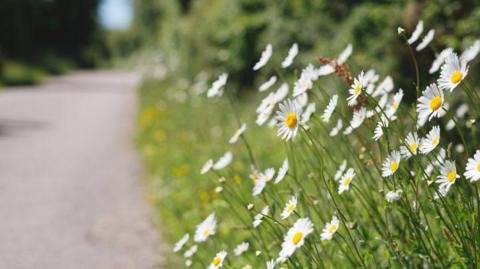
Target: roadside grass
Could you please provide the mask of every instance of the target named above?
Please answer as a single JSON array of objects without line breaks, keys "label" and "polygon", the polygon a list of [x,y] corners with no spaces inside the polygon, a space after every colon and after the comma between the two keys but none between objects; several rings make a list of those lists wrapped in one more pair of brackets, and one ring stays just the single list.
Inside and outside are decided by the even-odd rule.
[{"label": "roadside grass", "polygon": [[[141,108],[138,117],[138,128],[137,143],[145,165],[149,200],[155,207],[157,213],[157,223],[170,246],[186,232],[193,233],[192,229],[198,223],[214,208],[219,213],[229,210],[248,211],[244,208],[230,208],[228,204],[219,198],[219,194],[214,191],[219,182],[208,176],[200,176],[200,168],[210,158],[217,159],[225,153],[219,150],[219,145],[228,145],[228,141],[238,127],[228,102],[219,100],[213,101],[184,90],[186,86],[169,78],[159,81],[146,79],[139,91]],[[262,148],[255,157],[265,166],[271,163],[280,165],[285,155],[280,140],[274,139],[274,133],[269,129],[259,128],[248,121],[248,138],[252,148]],[[245,166],[249,161],[240,141],[231,149],[235,156],[232,163],[232,173],[228,180],[232,180],[239,189],[251,184],[248,175],[239,171],[249,171],[250,167]],[[254,104],[251,100],[253,96],[248,95],[242,97],[237,108],[241,118],[253,118]],[[244,232],[239,226],[238,231],[232,231],[227,228],[236,227],[235,221],[226,219],[222,223],[218,232],[234,240]],[[166,254],[168,268],[179,268],[180,260],[172,253],[170,248]],[[245,193],[241,195],[246,202],[251,193]],[[201,250],[197,255],[203,255]],[[213,242],[206,242],[207,246]]]}]

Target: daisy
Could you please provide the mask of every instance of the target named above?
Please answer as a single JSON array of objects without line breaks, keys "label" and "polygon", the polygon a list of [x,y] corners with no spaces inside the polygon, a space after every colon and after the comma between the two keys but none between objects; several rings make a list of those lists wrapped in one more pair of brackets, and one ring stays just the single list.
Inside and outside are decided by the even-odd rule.
[{"label": "daisy", "polygon": [[212,168],[213,164],[213,160],[211,159],[209,159],[202,167],[200,173],[202,175],[206,173]]},{"label": "daisy", "polygon": [[426,119],[430,120],[434,117],[440,117],[440,113],[444,107],[444,96],[443,92],[438,88],[436,84],[432,84],[427,86],[426,90],[423,91],[422,96],[418,99],[417,110],[420,119]]},{"label": "daisy", "polygon": [[274,183],[276,184],[283,180],[289,168],[289,165],[287,157],[283,162],[282,165],[278,171],[277,176],[275,179]]},{"label": "daisy", "polygon": [[301,117],[301,123],[303,124],[307,124],[310,119],[311,115],[316,111],[316,104],[314,103],[310,103],[306,108]]},{"label": "daisy", "polygon": [[253,70],[256,71],[263,67],[265,65],[266,65],[272,55],[272,45],[270,44],[268,44],[263,52],[262,51],[261,57],[258,62],[254,65]]},{"label": "daisy", "polygon": [[420,44],[417,45],[416,50],[419,51],[423,50],[433,39],[435,34],[435,30],[431,29],[424,37]]},{"label": "daisy", "polygon": [[307,218],[302,218],[297,220],[294,224],[289,230],[284,238],[284,242],[282,244],[282,248],[279,254],[279,256],[285,259],[293,255],[294,251],[299,248],[304,244],[305,237],[309,235],[309,234],[313,232],[313,225],[311,221]]},{"label": "daisy", "polygon": [[283,83],[277,90],[275,93],[275,101],[278,102],[282,101],[288,94],[289,90],[288,84],[287,83]]},{"label": "daisy", "polygon": [[316,75],[317,79],[319,76],[325,76],[331,74],[335,72],[335,68],[331,65],[330,64],[326,64],[320,67],[315,70]]},{"label": "daisy", "polygon": [[366,117],[366,109],[367,108],[363,107],[358,110],[354,112],[352,119],[350,123],[350,127],[353,129],[355,129],[359,127],[364,121]]},{"label": "daisy", "polygon": [[301,115],[301,111],[295,102],[289,99],[288,100],[280,104],[279,110],[276,117],[279,122],[278,126],[279,128],[277,134],[279,136],[283,139],[287,141],[293,139],[296,135],[298,129],[299,123],[299,116]]},{"label": "daisy", "polygon": [[282,219],[286,219],[288,217],[293,213],[296,208],[297,204],[297,198],[294,196],[292,196],[288,203],[286,205],[284,209],[281,214]]},{"label": "daisy", "polygon": [[197,245],[193,245],[193,246],[189,248],[189,249],[185,251],[184,256],[186,258],[192,257],[197,251],[198,250],[198,246]]},{"label": "daisy", "polygon": [[219,160],[215,163],[213,164],[212,168],[215,170],[220,170],[226,167],[231,163],[233,156],[231,152],[229,151],[227,151],[223,156],[219,158]]},{"label": "daisy", "polygon": [[419,140],[418,135],[415,131],[414,133],[409,133],[406,138],[404,143],[407,145],[401,147],[401,152],[402,156],[406,159],[409,159],[412,155],[416,155],[418,151],[419,144],[420,144]]},{"label": "daisy", "polygon": [[337,135],[342,128],[343,127],[343,123],[342,119],[338,119],[336,126],[330,131],[329,136],[333,137]]},{"label": "daisy", "polygon": [[224,87],[226,83],[228,78],[228,74],[226,73],[222,73],[219,77],[212,85],[207,91],[207,97],[210,98],[223,95],[223,87]]},{"label": "daisy", "polygon": [[237,256],[239,256],[245,252],[249,249],[249,243],[247,242],[243,242],[241,243],[235,247],[234,251],[234,255]]},{"label": "daisy", "polygon": [[473,158],[469,158],[467,164],[466,168],[466,172],[464,174],[465,177],[471,181],[469,182],[475,182],[479,180],[480,178],[480,150],[477,150]]},{"label": "daisy", "polygon": [[434,126],[429,132],[426,137],[427,138],[421,139],[420,150],[421,154],[427,154],[434,150],[439,143],[440,141],[440,127],[438,126]]},{"label": "daisy", "polygon": [[176,243],[175,244],[173,251],[176,252],[177,252],[182,249],[182,248],[189,239],[189,235],[188,233],[186,234]]},{"label": "daisy", "polygon": [[366,85],[364,79],[364,72],[362,71],[359,76],[354,79],[354,81],[349,90],[350,95],[347,99],[348,103],[349,106],[353,106],[356,102],[356,100],[358,97],[362,92],[363,87],[367,86]]},{"label": "daisy", "polygon": [[352,44],[348,44],[346,48],[342,51],[336,61],[338,65],[340,65],[344,63],[349,57],[352,54],[353,48]]},{"label": "daisy", "polygon": [[260,225],[262,221],[264,216],[269,214],[269,208],[270,207],[266,206],[260,211],[262,212],[254,216],[253,227],[256,228]]},{"label": "daisy", "polygon": [[262,92],[268,89],[272,86],[274,85],[277,80],[277,77],[273,75],[273,76],[270,77],[267,81],[260,85],[259,90],[261,92]]},{"label": "daisy", "polygon": [[424,27],[423,21],[422,20],[418,22],[414,31],[409,39],[407,40],[408,44],[413,44],[419,38],[423,31]]},{"label": "daisy", "polygon": [[377,124],[375,129],[374,130],[374,134],[373,138],[376,142],[377,141],[382,137],[383,137],[384,133],[383,129],[388,127],[389,123],[389,121],[387,120],[381,120],[383,119],[379,120]]},{"label": "daisy", "polygon": [[467,63],[471,61],[477,56],[480,51],[480,39],[477,39],[473,44],[462,53],[460,57],[461,61]]},{"label": "daisy", "polygon": [[230,139],[229,142],[231,144],[235,144],[238,140],[238,139],[245,131],[247,127],[246,123],[243,123],[241,126]]},{"label": "daisy", "polygon": [[339,220],[336,216],[333,216],[331,222],[327,223],[322,232],[321,236],[321,240],[331,240],[333,236],[336,232],[338,230],[340,221]]},{"label": "daisy", "polygon": [[294,59],[297,55],[299,50],[298,51],[298,47],[297,43],[294,43],[290,49],[289,49],[287,57],[283,60],[281,64],[282,68],[286,68],[292,64]]},{"label": "daisy", "polygon": [[401,189],[397,189],[399,190],[391,191],[387,192],[386,197],[387,202],[390,203],[391,203],[400,199],[403,192],[403,190]]},{"label": "daisy", "polygon": [[351,182],[356,175],[356,174],[353,168],[349,168],[343,176],[339,183],[339,187],[338,192],[340,194],[347,190],[349,190],[349,186]]},{"label": "daisy", "polygon": [[337,96],[336,94],[332,96],[327,106],[324,111],[323,115],[321,117],[324,122],[329,122],[330,119],[337,105],[338,99],[338,94]]},{"label": "daisy", "polygon": [[393,79],[389,76],[387,76],[376,88],[376,89],[372,94],[373,97],[377,97],[378,96],[387,94],[393,90],[394,88],[394,84]]},{"label": "daisy", "polygon": [[267,269],[274,269],[276,265],[276,261],[272,259],[273,260],[268,261],[266,265]]},{"label": "daisy", "polygon": [[438,71],[445,60],[449,55],[453,53],[453,48],[449,48],[451,47],[447,48],[446,48],[439,53],[436,58],[432,63],[432,65],[429,70],[429,73],[432,74]]},{"label": "daisy", "polygon": [[451,92],[456,88],[467,75],[469,69],[465,62],[460,60],[456,53],[451,53],[446,59],[441,69],[440,77],[438,80],[439,89],[446,90],[448,89]]},{"label": "daisy", "polygon": [[386,112],[388,118],[393,120],[393,117],[398,109],[403,98],[404,94],[403,90],[402,89],[398,89],[400,90],[393,96],[391,104],[388,105]]},{"label": "daisy", "polygon": [[396,151],[393,151],[383,164],[382,172],[382,176],[384,177],[388,177],[394,174],[397,170],[399,166],[401,158],[401,156],[400,152]]},{"label": "daisy", "polygon": [[310,64],[302,70],[300,77],[294,84],[293,94],[293,98],[299,95],[304,93],[309,90],[313,87],[313,80],[317,77],[317,73],[315,69],[312,64]]},{"label": "daisy", "polygon": [[346,159],[345,161],[344,159],[342,163],[336,172],[335,176],[334,177],[335,181],[337,181],[342,177],[343,173],[344,172],[346,168],[347,163]]},{"label": "daisy", "polygon": [[223,266],[223,263],[227,255],[227,252],[224,250],[223,250],[216,254],[216,255],[212,261],[208,269],[217,269]]},{"label": "daisy", "polygon": [[212,213],[201,223],[197,225],[195,234],[194,239],[195,242],[204,242],[210,236],[215,234],[216,230],[216,226],[217,222],[214,213]]},{"label": "daisy", "polygon": [[185,262],[185,265],[187,268],[191,266],[192,265],[192,261],[189,259],[188,258]]},{"label": "daisy", "polygon": [[254,187],[252,195],[255,196],[261,193],[265,187],[267,182],[269,182],[273,177],[275,173],[275,169],[273,168],[268,168],[262,173],[258,173],[258,177],[252,176],[251,174],[251,177],[254,182]]},{"label": "daisy", "polygon": [[445,196],[448,192],[451,186],[455,183],[456,179],[460,177],[457,173],[455,163],[451,161],[445,161],[445,163],[443,167],[442,166],[440,170],[440,174],[437,178],[436,182],[440,185],[438,190],[439,194],[436,198],[438,198],[438,196]]}]

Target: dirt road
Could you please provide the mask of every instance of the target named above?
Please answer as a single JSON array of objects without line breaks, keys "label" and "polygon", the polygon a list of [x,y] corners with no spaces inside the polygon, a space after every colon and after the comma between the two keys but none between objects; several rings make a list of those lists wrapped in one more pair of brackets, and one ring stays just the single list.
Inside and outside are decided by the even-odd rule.
[{"label": "dirt road", "polygon": [[134,75],[118,71],[94,71],[88,72],[77,72],[66,76],[55,78],[40,86],[5,89],[0,92],[0,268],[120,268],[151,268],[160,261],[155,260],[159,255],[158,237],[151,223],[150,209],[144,199],[140,165],[135,153],[133,140],[136,103],[135,85],[138,79]]}]

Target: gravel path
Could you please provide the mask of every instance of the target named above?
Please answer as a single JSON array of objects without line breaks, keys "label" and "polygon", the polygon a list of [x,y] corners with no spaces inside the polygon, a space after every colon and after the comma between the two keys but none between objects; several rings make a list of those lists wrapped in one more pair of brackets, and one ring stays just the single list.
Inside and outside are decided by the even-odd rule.
[{"label": "gravel path", "polygon": [[85,71],[51,79],[42,86],[5,89],[0,92],[0,268],[83,268],[87,269],[106,268],[150,268],[162,265],[160,260],[155,260],[161,250],[157,234],[151,222],[150,209],[144,199],[140,165],[135,153],[133,139],[136,108],[136,98],[135,87],[138,79],[132,74],[117,71]]}]

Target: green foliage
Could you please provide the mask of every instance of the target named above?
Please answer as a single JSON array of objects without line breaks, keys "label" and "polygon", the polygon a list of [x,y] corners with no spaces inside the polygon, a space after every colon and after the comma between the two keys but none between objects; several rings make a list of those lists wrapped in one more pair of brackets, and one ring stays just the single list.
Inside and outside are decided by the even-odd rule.
[{"label": "green foliage", "polygon": [[2,68],[2,71],[0,77],[0,84],[15,86],[18,85],[32,85],[40,83],[45,74],[44,72],[37,68],[17,62],[5,62]]}]

